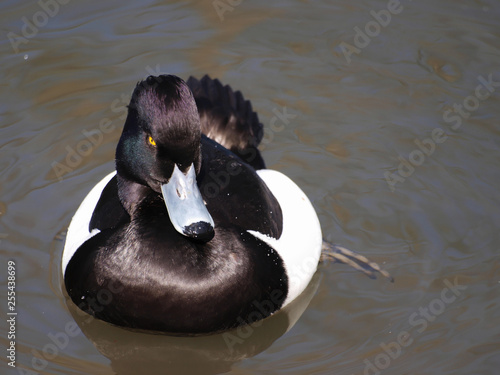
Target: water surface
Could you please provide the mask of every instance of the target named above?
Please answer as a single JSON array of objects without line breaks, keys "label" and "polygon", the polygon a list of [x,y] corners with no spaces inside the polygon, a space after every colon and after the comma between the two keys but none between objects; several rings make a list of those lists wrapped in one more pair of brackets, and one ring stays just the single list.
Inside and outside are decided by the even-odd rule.
[{"label": "water surface", "polygon": [[[492,0],[460,1],[403,0],[389,13],[387,1],[222,1],[70,2],[44,9],[37,1],[2,1],[0,136],[0,236],[0,266],[5,276],[9,258],[17,263],[16,369],[9,368],[6,356],[2,354],[2,373],[16,374],[20,368],[43,374],[229,373],[234,374],[495,374],[500,365],[500,234],[500,172],[500,83],[500,2]],[[85,321],[66,304],[59,267],[64,233],[75,210],[90,188],[113,168],[114,150],[123,124],[125,108],[135,83],[149,74],[163,73],[201,77],[205,72],[240,90],[251,100],[267,131],[261,148],[269,167],[286,173],[304,189],[317,209],[325,238],[366,255],[383,265],[396,279],[394,285],[382,279],[372,280],[345,265],[321,264],[306,310],[286,334],[289,317],[279,317],[245,339],[246,346],[230,353],[221,336],[192,341],[126,332],[96,321]],[[76,320],[85,329],[51,352],[52,337],[61,337]],[[7,347],[7,320],[3,315],[0,342]],[[7,281],[3,276],[1,294],[6,315]],[[277,113],[287,113],[286,121],[273,119]],[[94,143],[89,146],[86,134],[95,134]]]}]

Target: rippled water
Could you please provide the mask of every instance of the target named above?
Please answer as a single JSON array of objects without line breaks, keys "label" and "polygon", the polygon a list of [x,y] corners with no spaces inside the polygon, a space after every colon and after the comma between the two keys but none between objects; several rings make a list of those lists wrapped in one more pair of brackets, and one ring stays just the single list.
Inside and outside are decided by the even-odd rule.
[{"label": "rippled water", "polygon": [[[3,1],[0,7],[2,21],[0,131],[0,218],[1,274],[6,276],[8,259],[16,263],[16,369],[9,368],[4,349],[1,373],[80,374],[192,373],[275,374],[495,374],[500,365],[500,234],[500,172],[500,2],[491,0],[461,1],[251,1],[219,0],[180,2],[69,2]],[[363,253],[382,264],[397,278],[394,285],[382,279],[372,280],[345,265],[321,264],[314,284],[294,314],[277,316],[244,336],[244,342],[229,346],[222,336],[197,339],[180,339],[129,332],[83,317],[66,304],[60,273],[63,233],[78,205],[92,186],[113,168],[114,149],[123,123],[124,107],[137,80],[164,71],[186,78],[207,73],[240,90],[251,100],[267,130],[262,148],[269,167],[285,172],[307,192],[317,210],[326,239]],[[0,343],[7,348],[7,278],[1,277],[2,318]],[[93,134],[95,144],[89,144],[85,134]],[[289,332],[285,330],[305,311]],[[84,333],[74,330],[77,321]]]}]

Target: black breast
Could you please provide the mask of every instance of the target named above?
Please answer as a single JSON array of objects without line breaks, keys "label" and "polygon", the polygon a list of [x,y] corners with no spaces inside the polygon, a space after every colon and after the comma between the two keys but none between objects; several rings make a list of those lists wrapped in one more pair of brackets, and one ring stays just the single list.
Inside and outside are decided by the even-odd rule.
[{"label": "black breast", "polygon": [[143,214],[117,229],[106,229],[89,240],[79,248],[66,269],[65,283],[69,296],[81,309],[103,320],[122,326],[181,334],[196,334],[218,332],[261,319],[280,309],[287,295],[288,281],[282,260],[273,249],[241,228],[218,225],[214,238],[209,243],[196,243],[179,234],[171,225],[167,215],[163,214],[162,199],[149,197],[140,209]]}]

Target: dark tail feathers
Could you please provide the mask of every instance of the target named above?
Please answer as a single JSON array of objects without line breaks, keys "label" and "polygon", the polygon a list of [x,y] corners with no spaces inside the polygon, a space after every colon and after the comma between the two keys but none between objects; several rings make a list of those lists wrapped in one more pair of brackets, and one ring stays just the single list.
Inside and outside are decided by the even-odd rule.
[{"label": "dark tail feathers", "polygon": [[257,113],[253,111],[250,101],[244,99],[240,91],[233,92],[230,86],[223,86],[218,79],[211,79],[207,74],[200,80],[190,76],[187,81],[196,101],[201,120],[202,132],[208,137],[230,150],[256,169],[266,168],[264,162],[257,147],[263,136],[263,126],[259,121]]}]

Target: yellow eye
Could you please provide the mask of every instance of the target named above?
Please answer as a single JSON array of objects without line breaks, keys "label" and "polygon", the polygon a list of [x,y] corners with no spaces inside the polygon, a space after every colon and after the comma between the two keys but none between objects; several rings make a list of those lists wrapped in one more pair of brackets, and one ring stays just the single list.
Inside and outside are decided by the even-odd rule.
[{"label": "yellow eye", "polygon": [[152,137],[153,136],[149,136],[148,138],[148,142],[153,146],[156,146],[156,143]]}]

